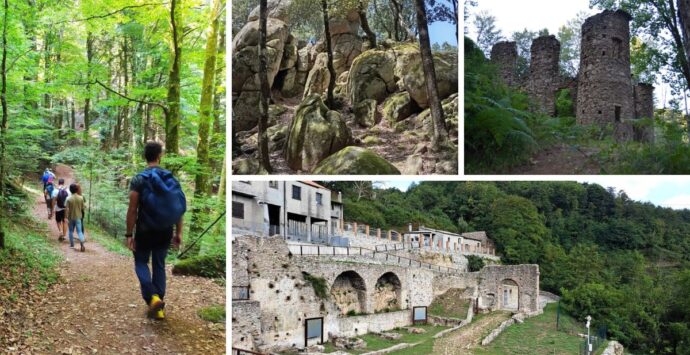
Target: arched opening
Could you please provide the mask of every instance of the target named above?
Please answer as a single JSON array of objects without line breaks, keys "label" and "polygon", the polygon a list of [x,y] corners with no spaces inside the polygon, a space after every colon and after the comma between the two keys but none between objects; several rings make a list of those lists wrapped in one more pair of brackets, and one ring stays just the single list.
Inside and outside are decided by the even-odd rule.
[{"label": "arched opening", "polygon": [[331,288],[331,294],[342,315],[352,315],[366,312],[366,288],[364,279],[357,272],[349,270],[351,271],[346,271],[337,276]]},{"label": "arched opening", "polygon": [[387,312],[399,310],[401,309],[401,289],[402,289],[400,280],[397,275],[392,272],[386,272],[377,280],[373,296],[374,306],[374,312]]},{"label": "arched opening", "polygon": [[506,279],[501,282],[501,303],[503,309],[512,310],[519,310],[519,286],[514,280]]}]

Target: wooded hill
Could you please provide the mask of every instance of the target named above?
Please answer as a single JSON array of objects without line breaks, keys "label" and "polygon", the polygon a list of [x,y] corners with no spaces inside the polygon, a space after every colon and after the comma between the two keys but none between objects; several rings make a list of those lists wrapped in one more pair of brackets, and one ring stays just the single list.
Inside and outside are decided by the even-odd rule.
[{"label": "wooded hill", "polygon": [[581,321],[588,314],[593,317],[595,326],[606,326],[610,337],[619,340],[632,352],[670,354],[681,353],[690,347],[690,304],[686,296],[690,291],[690,210],[674,210],[632,200],[623,192],[593,184],[569,182],[425,182],[411,186],[405,193],[395,189],[377,189],[369,182],[324,182],[330,188],[344,193],[345,219],[383,228],[403,228],[410,222],[457,232],[485,230],[494,241],[503,262],[508,264],[539,263],[542,289],[562,295],[566,310]]}]

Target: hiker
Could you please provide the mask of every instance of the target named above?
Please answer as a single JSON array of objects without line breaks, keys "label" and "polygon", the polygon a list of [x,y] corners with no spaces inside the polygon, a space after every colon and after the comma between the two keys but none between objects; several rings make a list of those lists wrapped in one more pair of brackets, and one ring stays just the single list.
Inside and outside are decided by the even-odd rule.
[{"label": "hiker", "polygon": [[47,182],[44,186],[44,197],[47,209],[48,215],[48,216],[49,221],[52,217],[53,211],[53,206],[54,202],[53,197],[53,193],[55,189],[51,178],[51,181]]},{"label": "hiker", "polygon": [[74,249],[74,244],[73,233],[75,228],[80,242],[80,251],[84,253],[85,249],[84,244],[85,240],[82,226],[83,226],[82,222],[84,207],[84,199],[78,192],[78,186],[74,183],[69,186],[70,196],[66,199],[65,208],[65,212],[68,222],[70,247]]},{"label": "hiker", "polygon": [[41,182],[42,180],[44,191],[48,183],[52,183],[55,177],[55,176],[49,168],[46,168],[43,175],[42,174]]},{"label": "hiker", "polygon": [[81,185],[81,184],[78,183],[76,184],[77,188],[77,192],[75,192],[83,198],[84,207],[82,210],[81,219],[80,217],[82,229],[83,233],[86,233],[85,228],[84,220],[85,216],[86,206],[86,201],[84,197],[83,196]]},{"label": "hiker", "polygon": [[[126,221],[127,227],[125,235],[129,249],[133,252],[135,264],[135,271],[140,283],[142,296],[149,307],[147,313],[149,317],[161,320],[165,318],[164,308],[165,304],[164,299],[166,287],[165,261],[171,242],[174,248],[178,248],[182,241],[183,215],[186,210],[186,199],[179,183],[170,172],[159,166],[163,153],[161,144],[154,142],[148,142],[144,148],[144,156],[147,162],[147,168],[132,179],[130,185],[129,204]],[[150,271],[148,264],[150,258],[152,266]]]},{"label": "hiker", "polygon": [[68,190],[64,185],[64,179],[59,177],[58,182],[58,188],[53,190],[52,199],[52,203],[55,213],[55,218],[58,229],[60,235],[58,239],[60,242],[64,241],[67,228],[67,222],[65,218],[65,206],[66,201],[70,194]]}]

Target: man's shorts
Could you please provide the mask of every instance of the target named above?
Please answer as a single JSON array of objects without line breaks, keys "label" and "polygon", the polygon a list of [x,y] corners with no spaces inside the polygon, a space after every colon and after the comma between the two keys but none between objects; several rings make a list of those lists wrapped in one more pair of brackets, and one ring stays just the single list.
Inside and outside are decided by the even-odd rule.
[{"label": "man's shorts", "polygon": [[60,223],[64,221],[65,219],[65,211],[63,208],[63,210],[55,212],[55,218],[57,223]]}]

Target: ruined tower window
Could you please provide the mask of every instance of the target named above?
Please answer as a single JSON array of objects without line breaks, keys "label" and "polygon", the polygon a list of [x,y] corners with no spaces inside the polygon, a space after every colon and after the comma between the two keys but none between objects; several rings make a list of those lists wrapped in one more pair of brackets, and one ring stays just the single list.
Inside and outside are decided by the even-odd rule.
[{"label": "ruined tower window", "polygon": [[615,105],[615,118],[616,122],[621,122],[621,106],[617,105]]},{"label": "ruined tower window", "polygon": [[600,114],[601,116],[602,112],[601,109],[600,111],[599,109],[598,114]]},{"label": "ruined tower window", "polygon": [[612,38],[613,42],[613,57],[618,59],[622,57],[622,40],[619,38]]},{"label": "ruined tower window", "polygon": [[604,51],[602,51],[602,56],[605,56],[606,54],[606,52]]}]

